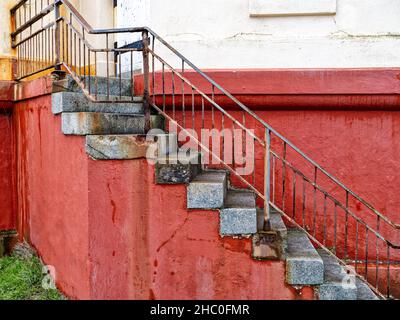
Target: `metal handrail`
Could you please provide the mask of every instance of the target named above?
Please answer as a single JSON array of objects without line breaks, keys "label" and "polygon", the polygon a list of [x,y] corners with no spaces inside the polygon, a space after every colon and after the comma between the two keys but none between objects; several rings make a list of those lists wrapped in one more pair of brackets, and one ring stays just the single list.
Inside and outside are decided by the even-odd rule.
[{"label": "metal handrail", "polygon": [[[264,201],[265,213],[264,218],[267,223],[269,216],[269,209],[270,205],[277,209],[290,221],[296,222],[270,198],[271,163],[277,160],[281,161],[283,166],[290,169],[313,187],[315,191],[321,192],[324,196],[324,204],[326,212],[326,199],[330,200],[338,207],[344,210],[346,214],[346,251],[347,249],[347,218],[353,218],[357,226],[362,225],[366,230],[367,237],[369,232],[392,249],[399,249],[400,247],[387,239],[380,233],[380,223],[384,222],[389,226],[396,230],[400,229],[400,225],[381,213],[368,202],[344,184],[303,152],[293,143],[273,128],[265,121],[197,67],[150,28],[146,27],[102,29],[94,29],[81,15],[68,0],[54,0],[38,12],[16,28],[11,34],[13,48],[21,48],[22,54],[26,50],[25,45],[49,29],[54,27],[56,31],[54,37],[49,37],[47,41],[55,40],[55,61],[50,61],[48,65],[37,64],[42,68],[30,68],[23,76],[24,77],[55,67],[59,71],[62,65],[69,72],[88,98],[94,102],[104,102],[108,100],[98,98],[97,91],[93,94],[90,87],[91,80],[90,69],[90,62],[91,52],[95,55],[100,52],[111,53],[127,53],[141,50],[133,49],[109,49],[95,49],[86,38],[86,34],[101,35],[106,35],[108,44],[108,35],[112,34],[133,33],[143,33],[143,51],[144,99],[146,118],[149,118],[149,105],[165,116],[169,121],[175,123],[181,130],[186,131],[185,125],[180,125],[177,120],[167,114],[164,108],[160,108],[155,101],[154,74],[154,59],[158,60],[162,66],[163,85],[164,87],[164,67],[170,68],[172,77],[176,76],[192,90],[192,102],[194,105],[194,91],[201,97],[204,111],[204,101],[220,112],[235,125],[248,134],[265,149],[265,174],[264,193],[255,186],[255,182],[251,183],[240,175],[221,158],[214,154],[199,142],[199,146],[207,153],[216,158],[220,163],[237,176],[239,180],[255,192],[258,197]],[[86,50],[88,50],[89,70],[87,74],[85,62],[83,75],[74,69],[71,57],[61,58],[60,43],[71,39],[60,38],[62,24],[70,28],[70,37],[78,38],[84,49],[83,57],[86,58]],[[251,132],[244,123],[239,121],[216,102],[214,96],[215,89],[235,104],[246,115],[251,117],[264,128],[265,136],[261,138]],[[377,219],[377,228],[372,227],[350,210],[349,205],[349,195],[366,207]],[[286,150],[287,146],[314,168],[314,180],[309,178],[286,159]],[[346,201],[345,205],[327,192],[324,188],[317,183],[317,172],[321,173],[342,190],[345,191]],[[182,71],[177,71],[154,51],[154,45],[156,41],[164,46],[182,62]],[[211,85],[213,93],[211,97],[184,76],[184,65],[188,66]],[[56,12],[54,21],[18,42],[14,40],[35,23],[54,10]],[[280,156],[271,149],[271,135],[275,136],[284,144],[284,156]],[[153,101],[150,103],[149,82],[149,54],[153,60],[152,72],[153,78]],[[315,229],[313,235],[301,225],[294,223],[305,231],[312,240],[332,254],[326,246],[315,238]],[[16,14],[29,0],[22,0],[10,10],[14,21]],[[62,4],[70,11],[70,22],[60,16],[59,8]],[[78,23],[83,31],[76,30],[72,22],[72,16]],[[283,177],[283,200],[285,191],[285,181]],[[368,263],[368,244],[367,242],[366,259]],[[152,48],[150,48],[149,34],[152,39]],[[107,59],[107,79],[109,78],[108,61]],[[184,105],[185,95],[183,88],[182,99]],[[75,55],[75,68],[77,68],[77,59]],[[112,102],[125,102],[117,99]],[[163,87],[163,98],[165,99],[165,93]],[[390,261],[390,251],[388,251],[388,258]],[[79,50],[79,61],[82,54]],[[131,69],[131,79],[133,79],[132,68]],[[89,77],[89,85],[85,82]],[[315,217],[315,203],[314,205],[314,221]],[[67,62],[71,58],[71,63]],[[379,251],[377,242],[377,252]]]}]

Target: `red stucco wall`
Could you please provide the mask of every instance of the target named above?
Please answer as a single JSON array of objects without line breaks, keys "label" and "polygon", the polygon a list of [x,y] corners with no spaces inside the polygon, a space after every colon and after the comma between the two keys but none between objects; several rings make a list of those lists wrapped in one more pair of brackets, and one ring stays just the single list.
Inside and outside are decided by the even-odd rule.
[{"label": "red stucco wall", "polygon": [[15,229],[15,214],[14,203],[15,198],[14,181],[13,141],[12,132],[12,120],[11,115],[0,113],[0,231]]},{"label": "red stucco wall", "polygon": [[155,186],[154,181],[154,171],[145,160],[103,162],[91,160],[89,165],[90,179],[89,187],[90,217],[90,247],[92,298],[119,299],[123,298],[142,299],[303,299],[312,298],[312,290],[307,288],[299,292],[284,284],[284,264],[280,262],[258,262],[251,259],[251,245],[250,240],[221,239],[218,234],[218,213],[211,211],[186,211],[186,186]]},{"label": "red stucco wall", "polygon": [[16,103],[14,111],[18,159],[17,164],[18,200],[18,231],[31,241],[42,257],[45,263],[54,266],[56,270],[57,283],[68,296],[82,299],[89,298],[88,221],[88,186],[87,159],[84,148],[84,139],[77,137],[66,137],[61,134],[61,128],[60,117],[53,116],[51,112],[51,95]]},{"label": "red stucco wall", "polygon": [[[312,290],[305,288],[302,296],[284,284],[284,265],[279,262],[257,262],[250,259],[250,244],[248,240],[223,240],[218,237],[218,217],[216,212],[186,211],[185,186],[155,186],[153,169],[143,160],[106,162],[90,160],[85,154],[83,138],[62,136],[60,118],[51,114],[50,99],[48,95],[17,103],[14,112],[15,141],[17,146],[18,218],[18,230],[28,237],[47,263],[56,267],[58,285],[71,298],[133,298],[137,299],[242,298],[266,299],[281,298],[311,298]],[[385,111],[315,110],[281,111],[264,109],[256,112],[336,176],[397,222],[399,218],[396,210],[399,204],[396,196],[400,150],[398,146],[400,116],[393,112]],[[262,183],[262,170],[258,169],[258,183]]]}]

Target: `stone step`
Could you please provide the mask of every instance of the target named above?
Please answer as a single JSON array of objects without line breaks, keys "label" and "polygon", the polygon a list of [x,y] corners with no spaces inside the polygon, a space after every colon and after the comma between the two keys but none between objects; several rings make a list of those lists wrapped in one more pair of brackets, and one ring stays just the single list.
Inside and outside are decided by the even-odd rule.
[{"label": "stone step", "polygon": [[286,256],[286,282],[291,285],[318,285],[324,283],[324,270],[323,261],[305,233],[297,229],[289,229],[287,236],[287,244],[288,246]]},{"label": "stone step", "polygon": [[[109,93],[107,87],[107,77],[90,77],[90,89],[91,94],[96,95],[96,79],[97,81],[97,94],[107,95],[107,94],[119,96],[120,94],[123,96],[131,96],[132,88],[132,84],[130,79],[121,79],[121,87],[119,78],[113,77],[109,78]],[[53,82],[53,92],[67,91],[74,92],[82,92],[81,88],[78,85],[72,77],[69,74],[65,79]],[[86,77],[86,88],[88,91],[89,77]]]},{"label": "stone step", "polygon": [[[61,113],[62,131],[65,135],[95,135],[118,134],[143,134],[145,129],[145,116],[128,114],[104,113],[77,112],[75,113]],[[163,127],[163,118],[157,115],[151,117],[151,127]]]},{"label": "stone step", "polygon": [[222,208],[224,204],[225,199],[227,190],[227,173],[224,171],[205,171],[192,180],[187,189],[187,209],[215,209]]},{"label": "stone step", "polygon": [[[176,134],[158,134],[154,136],[146,135],[133,135],[90,135],[86,136],[86,151],[92,158],[100,160],[125,160],[143,158],[155,159],[160,155],[168,154],[174,140],[176,142]],[[170,139],[172,141],[171,145],[167,144]],[[177,145],[175,147],[177,150]]]},{"label": "stone step", "polygon": [[220,234],[223,236],[249,236],[257,233],[257,211],[254,193],[247,190],[228,190],[224,206],[224,208],[220,210]]},{"label": "stone step", "polygon": [[356,278],[357,296],[357,300],[380,300],[376,294],[370,289],[368,285],[358,278]]},{"label": "stone step", "polygon": [[322,258],[324,266],[324,283],[320,285],[317,291],[320,300],[356,300],[357,298],[356,276],[353,274],[347,272],[346,268],[341,265],[338,261],[323,249],[318,249],[317,251],[320,257]]},{"label": "stone step", "polygon": [[[143,114],[144,111],[143,106],[142,97],[134,97],[133,102],[130,97],[124,97],[121,99],[128,102],[120,103],[98,103],[90,101],[83,93],[69,92],[52,93],[52,110],[53,114],[59,114],[63,112],[98,112],[115,113],[138,114]],[[120,97],[114,96],[110,96],[110,100],[116,100]],[[99,96],[98,99],[107,99],[107,96]]]},{"label": "stone step", "polygon": [[156,184],[187,184],[195,178],[201,171],[201,160],[202,154],[194,150],[188,152],[185,150],[180,150],[176,153],[163,156],[158,158],[155,166]]}]

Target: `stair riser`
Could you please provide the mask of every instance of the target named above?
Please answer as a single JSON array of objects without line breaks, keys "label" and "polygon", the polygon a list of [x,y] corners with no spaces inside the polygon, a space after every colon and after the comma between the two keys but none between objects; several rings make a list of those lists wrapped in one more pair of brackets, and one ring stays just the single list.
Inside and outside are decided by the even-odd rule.
[{"label": "stair riser", "polygon": [[288,245],[286,257],[286,282],[291,285],[319,285],[324,283],[324,264],[322,259],[305,233],[297,229],[295,230],[288,230],[287,237],[287,243]]},{"label": "stair riser", "polygon": [[63,112],[99,112],[110,113],[133,114],[143,114],[144,110],[143,103],[97,103],[89,101],[84,95],[68,92],[61,92],[57,93],[52,93],[52,110],[53,114],[59,114]]},{"label": "stair riser", "polygon": [[[94,77],[91,77],[90,82],[90,91],[92,95],[99,94],[108,95],[114,95],[131,96],[132,92],[132,85],[130,79],[122,79],[121,85],[119,79],[110,78],[108,84],[106,78],[97,78],[97,87],[96,85],[96,81]],[[67,91],[76,92],[82,92],[81,88],[78,85],[69,75],[67,78],[56,82],[53,85],[53,92]],[[86,89],[89,90],[89,79],[87,76],[86,83]]]},{"label": "stair riser", "polygon": [[220,232],[221,236],[249,236],[257,233],[257,213],[256,208],[227,208],[220,210]]},{"label": "stair riser", "polygon": [[169,164],[164,164],[156,163],[156,184],[187,184],[195,177],[201,172],[201,164],[183,164],[179,163],[173,164],[167,163]]},{"label": "stair riser", "polygon": [[357,289],[354,284],[351,288],[345,288],[342,286],[338,285],[322,284],[317,291],[319,300],[357,300]]},{"label": "stair riser", "polygon": [[324,271],[323,262],[310,260],[306,258],[301,260],[287,260],[286,267],[286,282],[291,285],[321,285],[324,281]]},{"label": "stair riser", "polygon": [[188,209],[215,209],[222,208],[226,197],[227,189],[227,181],[226,174],[222,182],[194,182],[190,183],[187,189],[187,205]]},{"label": "stair riser", "polygon": [[62,113],[62,132],[66,135],[90,135],[113,134],[133,134],[144,133],[145,123],[144,117],[135,117],[127,116],[96,113]]}]

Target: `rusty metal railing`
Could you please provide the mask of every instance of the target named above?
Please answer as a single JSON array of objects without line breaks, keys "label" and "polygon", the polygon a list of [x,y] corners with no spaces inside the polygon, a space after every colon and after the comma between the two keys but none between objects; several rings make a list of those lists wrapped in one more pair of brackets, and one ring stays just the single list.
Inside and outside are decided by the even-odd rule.
[{"label": "rusty metal railing", "polygon": [[[333,256],[351,272],[367,283],[373,291],[383,298],[400,298],[399,288],[394,287],[395,279],[393,271],[400,262],[398,239],[400,225],[390,219],[328,172],[212,79],[149,28],[131,28],[94,30],[67,0],[44,1],[36,0],[24,0],[11,10],[13,28],[12,45],[17,51],[18,63],[15,79],[20,80],[50,69],[69,72],[89,99],[95,102],[127,102],[123,95],[111,96],[108,89],[106,96],[98,94],[98,76],[104,76],[107,82],[107,88],[112,77],[120,80],[120,92],[122,92],[123,66],[127,69],[132,88],[135,75],[134,65],[139,60],[142,66],[143,92],[131,92],[131,98],[138,94],[143,94],[147,120],[150,115],[151,106],[168,120],[170,125],[194,141],[210,161],[207,165],[225,168],[231,172],[235,184],[252,189],[257,196],[258,205],[264,207],[264,230],[269,228],[270,207],[280,212],[287,222],[303,230],[315,244]],[[218,153],[197,135],[203,129],[216,129],[224,134],[213,140],[213,144],[222,144],[222,152]],[[112,46],[115,34],[131,34],[132,42],[119,48]],[[253,147],[250,158],[244,156],[247,140],[252,142]],[[255,167],[250,173],[243,169],[249,165]],[[222,108],[222,102],[230,107]]]}]

